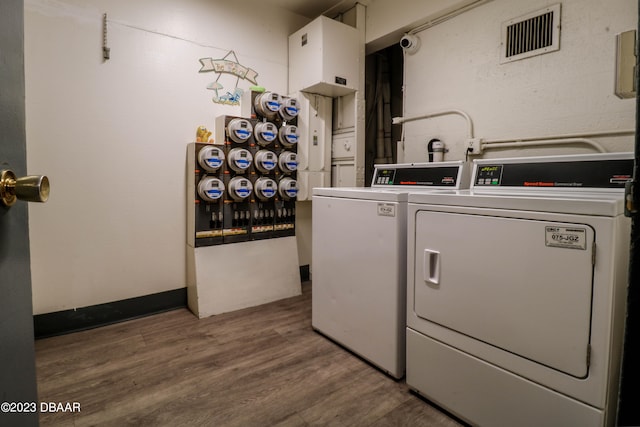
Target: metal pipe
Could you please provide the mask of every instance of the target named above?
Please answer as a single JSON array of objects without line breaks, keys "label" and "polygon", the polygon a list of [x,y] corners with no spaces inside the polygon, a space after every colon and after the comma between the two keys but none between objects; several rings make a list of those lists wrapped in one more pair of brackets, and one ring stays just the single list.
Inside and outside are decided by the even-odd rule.
[{"label": "metal pipe", "polygon": [[383,75],[382,69],[383,65],[383,59],[381,55],[377,56],[376,85],[376,98],[375,98],[377,118],[376,123],[377,130],[376,135],[376,153],[374,163],[385,163],[384,156],[384,111],[382,83]]},{"label": "metal pipe", "polygon": [[632,135],[636,134],[634,130],[612,130],[608,131],[591,132],[567,134],[549,135],[542,137],[533,137],[517,138],[505,139],[483,140],[483,143],[494,143],[513,142],[514,140],[521,141],[531,141],[557,139],[583,138],[600,137],[613,136]]},{"label": "metal pipe", "polygon": [[447,21],[461,14],[492,0],[476,0],[471,3],[461,7],[455,8],[450,8],[444,11],[443,15],[414,28],[407,33],[409,34],[415,34],[422,31]]},{"label": "metal pipe", "polygon": [[589,139],[583,138],[568,138],[566,139],[556,139],[534,140],[523,140],[504,142],[497,142],[493,141],[489,142],[482,141],[481,144],[482,150],[507,148],[518,147],[553,145],[576,144],[585,144],[590,146],[596,150],[603,153],[607,150],[598,143]]},{"label": "metal pipe", "polygon": [[[384,158],[384,130],[383,97],[382,93],[379,93],[377,99],[377,124],[376,147],[376,159]],[[380,84],[380,82],[377,83]]]},{"label": "metal pipe", "polygon": [[471,119],[469,115],[463,111],[453,109],[455,110],[447,110],[429,113],[421,115],[408,117],[395,117],[391,120],[393,124],[401,124],[409,122],[443,116],[448,115],[459,115],[466,119],[468,125],[468,129],[467,133],[469,139],[473,138],[473,124]]}]

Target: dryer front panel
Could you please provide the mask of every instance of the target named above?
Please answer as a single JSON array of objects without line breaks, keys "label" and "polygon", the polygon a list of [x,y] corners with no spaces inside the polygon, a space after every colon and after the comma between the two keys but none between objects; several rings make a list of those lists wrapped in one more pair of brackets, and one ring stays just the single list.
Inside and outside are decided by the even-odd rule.
[{"label": "dryer front panel", "polygon": [[588,225],[548,221],[428,211],[417,211],[415,221],[416,225],[414,271],[414,312],[419,317],[475,339],[535,362],[579,378],[587,377],[593,283],[593,270],[594,230]]},{"label": "dryer front panel", "polygon": [[313,274],[312,307],[312,327],[328,336],[397,378],[404,376],[405,358],[406,295],[406,203],[373,199],[379,193],[369,192],[370,200],[359,200],[337,197],[313,196],[312,258]]}]

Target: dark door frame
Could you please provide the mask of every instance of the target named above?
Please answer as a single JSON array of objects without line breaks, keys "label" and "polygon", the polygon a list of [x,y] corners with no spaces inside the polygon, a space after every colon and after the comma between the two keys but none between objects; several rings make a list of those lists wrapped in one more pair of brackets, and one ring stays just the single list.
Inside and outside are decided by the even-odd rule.
[{"label": "dark door frame", "polygon": [[[636,74],[635,78],[636,98],[636,114],[634,154],[635,159],[633,179],[631,183],[631,194],[634,201],[636,212],[631,214],[632,221],[630,247],[629,280],[627,306],[627,314],[620,394],[618,417],[618,426],[640,426],[640,409],[637,404],[640,400],[640,267],[640,185],[638,181],[640,177],[640,92],[640,62],[636,56]],[[640,30],[640,1],[638,1],[638,22],[636,33]],[[638,44],[636,35],[636,49]]]},{"label": "dark door frame", "polygon": [[[26,203],[20,202],[9,208],[0,205],[0,426],[38,426],[38,408],[35,363],[28,223],[28,211]],[[26,176],[24,43],[24,0],[0,0],[0,169],[10,169],[20,176]]]}]

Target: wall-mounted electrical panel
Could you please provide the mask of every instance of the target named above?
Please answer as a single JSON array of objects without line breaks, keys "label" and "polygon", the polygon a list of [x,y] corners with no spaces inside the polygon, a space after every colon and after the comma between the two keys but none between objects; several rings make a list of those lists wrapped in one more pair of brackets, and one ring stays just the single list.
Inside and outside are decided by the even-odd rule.
[{"label": "wall-mounted electrical panel", "polygon": [[320,16],[301,29],[289,36],[289,93],[300,91],[319,94],[332,97],[342,96],[357,90],[359,78],[359,31],[355,28],[324,16]]},{"label": "wall-mounted electrical panel", "polygon": [[299,132],[297,124],[300,109],[298,100],[271,92],[249,92],[246,97],[242,117],[222,116],[216,118],[214,137],[214,143],[190,143],[187,149],[187,280],[189,308],[200,318],[301,294],[295,227],[295,206],[299,190],[297,178]]},{"label": "wall-mounted electrical panel", "polygon": [[356,167],[355,163],[356,139],[354,132],[346,132],[348,133],[334,134],[332,137],[332,159],[331,180],[333,187],[338,187],[353,186],[356,181]]},{"label": "wall-mounted electrical panel", "polygon": [[317,187],[331,187],[331,144],[332,122],[332,98],[326,96],[301,92],[298,92],[292,96],[299,101],[300,111],[298,118],[298,127],[300,134],[298,145],[298,168],[297,175],[299,186],[298,201],[310,201],[312,197],[312,188]]},{"label": "wall-mounted electrical panel", "polygon": [[[267,142],[257,143],[255,129],[260,129],[259,122],[222,115],[216,123],[224,126],[225,137],[216,130],[216,141],[223,140],[223,144],[192,143],[188,147],[188,156],[190,163],[188,185],[191,199],[188,205],[188,241],[195,247],[207,246],[253,240],[295,235],[295,203],[298,191],[296,141],[297,137],[291,129],[281,137],[277,137]],[[241,138],[232,138],[235,131],[240,132]]]}]

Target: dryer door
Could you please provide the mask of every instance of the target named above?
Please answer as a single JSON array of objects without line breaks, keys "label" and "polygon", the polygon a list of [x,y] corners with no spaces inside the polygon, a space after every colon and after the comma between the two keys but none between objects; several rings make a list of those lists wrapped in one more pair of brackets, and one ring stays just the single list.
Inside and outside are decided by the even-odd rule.
[{"label": "dryer door", "polygon": [[589,225],[522,219],[426,211],[418,211],[416,218],[414,309],[417,316],[512,353],[579,378],[585,377],[588,372],[587,359],[590,329],[593,271],[592,257],[594,232]]}]

